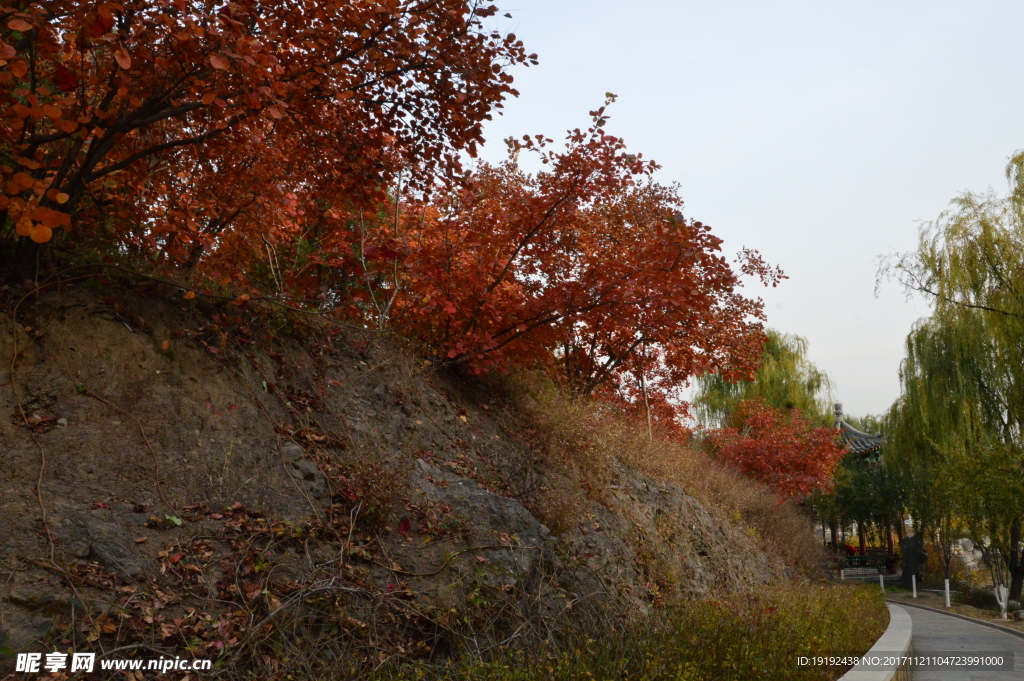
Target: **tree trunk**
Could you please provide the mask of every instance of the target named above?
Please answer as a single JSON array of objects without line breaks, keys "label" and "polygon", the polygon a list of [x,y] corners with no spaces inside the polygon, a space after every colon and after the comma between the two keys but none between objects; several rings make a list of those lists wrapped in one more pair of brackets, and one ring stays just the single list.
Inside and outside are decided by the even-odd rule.
[{"label": "tree trunk", "polygon": [[832,519],[829,524],[830,531],[832,544],[834,550],[838,550],[840,545],[839,542],[839,534],[838,521]]},{"label": "tree trunk", "polygon": [[45,244],[38,244],[25,237],[11,236],[13,237],[0,242],[0,252],[3,256],[3,270],[10,269],[23,280],[37,282],[41,258],[46,246]]},{"label": "tree trunk", "polygon": [[866,553],[866,546],[867,540],[865,527],[863,521],[857,521],[858,528],[859,550],[860,555],[864,556]]},{"label": "tree trunk", "polygon": [[1022,559],[1020,543],[1021,543],[1021,522],[1019,518],[1014,520],[1011,526],[1010,539],[1010,549],[1008,559],[1008,568],[1011,578],[1009,597],[1010,600],[1020,601],[1022,589],[1024,586],[1024,564],[1022,564]]},{"label": "tree trunk", "polygon": [[640,378],[643,396],[646,418],[648,434],[648,439],[653,440],[652,421],[645,378],[644,369],[641,369]]},{"label": "tree trunk", "polygon": [[890,557],[895,555],[895,545],[892,527],[889,523],[886,523],[885,528],[885,532],[887,548],[887,553]]},{"label": "tree trunk", "polygon": [[652,421],[649,403],[648,393],[645,376],[646,368],[646,346],[642,346],[642,363],[640,373],[640,382],[642,390],[647,426],[649,440],[653,440]]}]

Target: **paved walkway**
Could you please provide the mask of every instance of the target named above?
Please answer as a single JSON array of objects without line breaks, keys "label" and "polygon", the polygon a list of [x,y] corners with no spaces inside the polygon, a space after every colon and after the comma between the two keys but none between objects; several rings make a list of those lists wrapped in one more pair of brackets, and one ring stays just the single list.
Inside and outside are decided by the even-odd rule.
[{"label": "paved walkway", "polygon": [[952,617],[912,607],[905,607],[913,620],[912,639],[915,654],[925,654],[940,652],[962,652],[966,654],[976,654],[986,651],[1012,651],[1016,653],[1015,671],[946,671],[915,670],[912,681],[1024,681],[1024,639],[987,627]]}]

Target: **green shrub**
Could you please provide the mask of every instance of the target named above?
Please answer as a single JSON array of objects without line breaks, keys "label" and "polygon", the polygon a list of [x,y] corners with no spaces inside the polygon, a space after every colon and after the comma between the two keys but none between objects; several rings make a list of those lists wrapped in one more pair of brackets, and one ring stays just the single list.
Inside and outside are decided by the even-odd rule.
[{"label": "green shrub", "polygon": [[954,598],[956,602],[972,606],[980,609],[999,610],[999,605],[993,590],[967,584],[960,586]]}]

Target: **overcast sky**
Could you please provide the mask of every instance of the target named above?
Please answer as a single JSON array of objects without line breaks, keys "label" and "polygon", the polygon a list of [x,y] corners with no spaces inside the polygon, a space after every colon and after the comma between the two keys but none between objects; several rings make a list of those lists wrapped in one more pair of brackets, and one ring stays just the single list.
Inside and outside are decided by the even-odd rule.
[{"label": "overcast sky", "polygon": [[962,191],[1005,190],[1004,168],[1009,155],[1024,146],[1024,61],[1022,56],[1023,2],[869,2],[583,0],[508,0],[499,6],[514,15],[506,23],[540,59],[540,66],[512,71],[520,94],[486,130],[488,145],[481,156],[494,161],[504,158],[503,137],[542,133],[559,140],[567,129],[587,125],[587,112],[601,105],[605,91],[619,95],[606,129],[663,166],[657,179],[680,184],[688,217],[709,224],[733,254],[744,246],[755,248],[790,276],[778,290],[747,289],[765,299],[770,327],[808,338],[811,359],[832,378],[848,414],[882,413],[899,394],[898,374],[904,340],[913,322],[929,311],[925,301],[907,302],[895,283],[884,284],[877,298],[874,292],[878,256],[914,248],[919,220],[932,220]]}]

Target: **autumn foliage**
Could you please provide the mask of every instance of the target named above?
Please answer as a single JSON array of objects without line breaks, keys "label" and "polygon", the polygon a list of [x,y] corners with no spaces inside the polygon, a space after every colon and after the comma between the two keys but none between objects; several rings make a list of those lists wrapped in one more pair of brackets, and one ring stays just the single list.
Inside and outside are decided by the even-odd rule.
[{"label": "autumn foliage", "polygon": [[[511,361],[545,367],[576,394],[609,393],[635,404],[640,398],[632,386],[642,383],[649,401],[674,414],[679,410],[669,399],[693,374],[714,370],[739,378],[751,375],[763,346],[761,302],[739,294],[741,271],[772,285],[782,276],[749,250],[742,253],[738,272],[720,252],[721,241],[702,223],[685,219],[676,189],[652,181],[657,165],[627,152],[622,140],[604,132],[605,108],[594,111],[591,128],[569,132],[565,146],[552,151],[552,141],[541,137],[509,140],[510,160],[500,165],[479,164],[457,189],[433,198],[394,206],[392,216],[381,210],[374,225],[368,216],[339,218],[351,231],[335,249],[359,254],[339,269],[352,273],[349,309],[369,324],[388,325],[417,337],[446,361],[466,364],[478,373]],[[536,174],[523,173],[517,161],[520,154],[538,152],[545,170]]]},{"label": "autumn foliage", "polygon": [[40,243],[50,241],[56,228],[71,230],[76,239],[92,235],[124,248],[194,266],[205,250],[231,250],[233,238],[260,245],[300,228],[303,208],[327,192],[336,200],[359,201],[378,194],[399,168],[415,170],[416,182],[458,171],[460,151],[473,152],[481,140],[481,124],[504,97],[514,93],[506,67],[531,60],[515,37],[484,29],[483,23],[498,8],[465,0],[412,1],[406,0],[324,2],[145,0],[117,2],[56,0],[44,3],[16,3],[3,9],[0,27],[0,145],[3,194],[0,214],[19,235]]},{"label": "autumn foliage", "polygon": [[[684,217],[677,188],[653,181],[658,165],[626,150],[624,141],[605,132],[606,108],[592,112],[591,126],[569,132],[564,147],[541,135],[508,141],[508,162],[462,166],[482,142],[482,125],[514,90],[509,67],[536,62],[514,35],[497,32],[498,8],[471,0],[387,0],[201,3],[187,0],[59,1],[6,6],[0,24],[0,254],[24,276],[27,262],[36,268],[40,253],[73,253],[78,262],[116,259],[206,293],[279,301],[343,321],[413,338],[437,360],[479,373],[514,364],[543,368],[575,394],[599,395],[671,424],[682,411],[679,392],[693,375],[713,371],[731,380],[751,377],[764,344],[762,301],[740,294],[742,275],[774,286],[783,275],[746,249],[731,263],[707,225]],[[544,171],[527,174],[517,163],[525,154],[538,154]]]},{"label": "autumn foliage", "polygon": [[831,428],[813,426],[799,410],[784,411],[770,407],[760,398],[742,400],[731,418],[731,425],[711,432],[708,438],[718,458],[731,464],[744,473],[767,484],[783,496],[798,499],[808,497],[816,488],[827,493],[832,487],[832,474],[846,452],[839,443],[837,432]]}]

